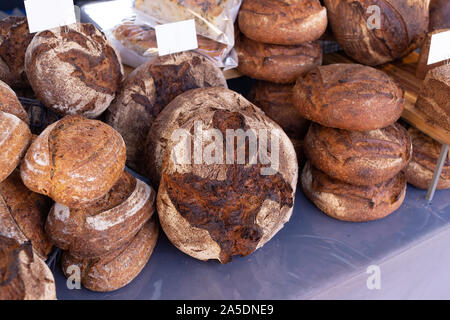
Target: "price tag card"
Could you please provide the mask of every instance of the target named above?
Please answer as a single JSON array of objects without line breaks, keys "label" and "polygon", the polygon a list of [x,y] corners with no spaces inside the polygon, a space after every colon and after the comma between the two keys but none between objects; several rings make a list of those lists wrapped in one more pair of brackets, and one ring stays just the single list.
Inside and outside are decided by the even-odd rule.
[{"label": "price tag card", "polygon": [[25,0],[24,3],[28,22],[30,31],[32,33],[38,32],[70,24],[76,23],[75,9],[73,0]]},{"label": "price tag card", "polygon": [[192,20],[188,20],[172,23],[157,25],[155,28],[158,50],[160,56],[186,51],[193,50],[198,48],[198,44],[195,23],[194,19],[190,19]]},{"label": "price tag card", "polygon": [[450,59],[450,31],[445,31],[447,32],[443,32],[436,34],[432,35],[429,54],[428,59],[428,65],[440,62],[446,60]]}]

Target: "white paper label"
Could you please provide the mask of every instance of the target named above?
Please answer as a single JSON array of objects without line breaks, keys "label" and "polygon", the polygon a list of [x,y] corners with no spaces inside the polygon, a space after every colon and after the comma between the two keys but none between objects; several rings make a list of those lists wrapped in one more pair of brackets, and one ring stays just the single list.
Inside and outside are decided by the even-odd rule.
[{"label": "white paper label", "polygon": [[159,55],[161,56],[169,54],[197,49],[198,45],[195,23],[194,19],[190,19],[192,20],[188,20],[172,23],[157,25],[155,28],[157,42]]},{"label": "white paper label", "polygon": [[74,4],[73,0],[25,0],[24,2],[29,28],[31,33],[38,32],[70,24],[76,23],[76,18]]},{"label": "white paper label", "polygon": [[432,35],[429,54],[428,59],[428,65],[440,62],[445,60],[450,59],[450,31],[444,32]]}]

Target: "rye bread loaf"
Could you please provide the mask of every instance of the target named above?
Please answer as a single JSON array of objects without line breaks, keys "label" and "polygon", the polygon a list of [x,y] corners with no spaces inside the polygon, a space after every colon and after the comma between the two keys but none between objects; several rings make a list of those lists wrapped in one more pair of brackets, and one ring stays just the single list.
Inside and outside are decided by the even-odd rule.
[{"label": "rye bread loaf", "polygon": [[187,90],[204,87],[227,87],[226,81],[221,70],[205,57],[193,52],[185,52],[152,59],[132,72],[123,85],[117,98],[106,113],[106,122],[116,129],[124,138],[127,148],[127,165],[134,170],[143,173],[140,163],[143,153],[145,140],[155,118],[167,104],[177,96]]},{"label": "rye bread loaf", "polygon": [[20,245],[16,240],[4,237],[0,235],[0,300],[56,300],[55,282],[52,273],[43,260],[36,255],[29,243]]},{"label": "rye bread loaf", "polygon": [[25,69],[30,83],[38,98],[48,107],[60,115],[82,115],[89,118],[96,118],[108,107],[114,98],[122,80],[122,66],[119,56],[103,34],[91,24],[75,24],[37,33],[27,49],[25,60]]},{"label": "rye bread loaf", "polygon": [[155,218],[147,222],[134,238],[130,242],[120,249],[113,251],[101,257],[93,259],[80,258],[73,255],[69,252],[64,252],[61,261],[63,271],[67,277],[71,276],[69,267],[74,266],[80,268],[81,274],[81,282],[84,287],[90,290],[100,292],[108,292],[113,291],[125,286],[138,276],[147,263],[156,245],[158,237],[159,229]]},{"label": "rye bread loaf", "polygon": [[296,45],[319,39],[321,35],[325,32],[327,25],[327,16],[326,9],[320,4],[319,0],[244,0],[240,10],[238,18],[239,28],[247,37],[259,42],[283,45]]},{"label": "rye bread loaf", "polygon": [[[336,38],[340,45],[349,56],[358,62],[367,65],[377,65],[403,57],[420,46],[428,30],[429,18],[429,0],[325,0],[329,22]],[[379,8],[380,18],[376,19],[378,11],[374,11],[374,5]],[[380,25],[376,26],[377,19]]]},{"label": "rye bread loaf", "polygon": [[404,106],[404,90],[395,83],[393,79],[383,72],[370,67],[354,64],[334,64],[318,67],[302,77],[298,79],[293,91],[294,103],[303,117],[310,120],[329,127],[355,131],[366,131],[384,128],[396,122],[402,114]]},{"label": "rye bread loaf", "polygon": [[444,32],[449,32],[450,29],[437,29],[432,32],[427,33],[426,37],[421,47],[420,52],[419,60],[417,66],[416,73],[416,77],[423,80],[426,76],[427,72],[432,69],[437,67],[449,63],[445,60],[432,64],[428,64],[429,55],[431,44],[431,40],[434,35]]},{"label": "rye bread loaf", "polygon": [[21,175],[25,185],[31,190],[51,197],[54,201],[72,208],[100,199],[112,188],[122,173],[125,165],[126,155],[125,143],[119,133],[109,126],[100,121],[86,119],[80,116],[67,116],[46,128],[43,132],[32,144],[26,154],[21,167]]},{"label": "rye bread loaf", "polygon": [[[428,189],[431,183],[432,179],[440,153],[441,145],[433,139],[414,128],[410,128],[408,131],[411,137],[413,145],[413,150],[414,150],[412,159],[406,168],[405,171],[407,182],[420,189]],[[446,159],[438,182],[437,189],[450,189],[450,152]]]},{"label": "rye bread loaf", "polygon": [[25,53],[34,35],[35,34],[30,34],[26,17],[20,17],[12,16],[0,20],[0,79],[9,85],[16,88],[23,88],[29,86],[24,67]]},{"label": "rye bread loaf", "polygon": [[329,216],[339,220],[353,222],[362,222],[375,220],[383,218],[397,210],[403,202],[406,194],[406,181],[404,173],[400,172],[397,176],[379,184],[371,186],[356,186],[331,178],[307,162],[303,170],[301,180],[304,193],[319,209]]},{"label": "rye bread loaf", "polygon": [[304,151],[312,165],[331,177],[353,185],[369,186],[381,183],[390,179],[398,174],[410,161],[412,154],[411,140],[406,130],[398,123],[385,128],[364,132],[351,131],[329,128],[313,123],[310,127],[305,139],[305,146]]},{"label": "rye bread loaf", "polygon": [[430,3],[429,31],[432,31],[440,29],[445,29],[450,28],[450,1],[446,0],[431,0]]},{"label": "rye bread loaf", "polygon": [[124,172],[115,185],[103,198],[80,209],[72,209],[57,203],[51,210],[46,223],[46,231],[56,246],[64,250],[68,250],[74,255],[85,258],[93,258],[101,256],[122,247],[133,238],[154,213],[156,195],[153,189],[127,172]]},{"label": "rye bread loaf", "polygon": [[[266,243],[289,221],[293,208],[298,171],[295,151],[290,140],[278,125],[269,118],[259,109],[237,93],[221,88],[194,89],[181,95],[168,104],[168,109],[176,108],[178,114],[175,121],[166,122],[169,137],[166,149],[161,182],[157,198],[157,209],[161,224],[170,241],[184,253],[201,260],[218,259],[222,263],[230,262],[233,256],[247,256]],[[231,130],[249,133],[255,139],[236,139]],[[191,143],[186,144],[184,139],[191,138],[191,131],[195,141],[194,152],[190,153]],[[252,151],[252,144],[257,140],[259,144],[259,156]],[[203,150],[203,160],[199,162],[199,156],[195,150]],[[198,125],[202,125],[204,135],[201,139]],[[272,160],[261,158],[265,151]],[[268,147],[262,147],[266,141]]]}]

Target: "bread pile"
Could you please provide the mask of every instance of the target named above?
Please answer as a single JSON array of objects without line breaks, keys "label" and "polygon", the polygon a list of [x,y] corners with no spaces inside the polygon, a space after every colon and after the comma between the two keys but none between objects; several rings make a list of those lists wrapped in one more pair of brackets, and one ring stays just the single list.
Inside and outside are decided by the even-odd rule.
[{"label": "bread pile", "polygon": [[305,152],[309,161],[304,168],[301,181],[305,194],[326,214],[339,220],[359,222],[380,219],[395,211],[404,200],[406,189],[406,179],[403,170],[411,158],[412,148],[410,138],[406,130],[396,122],[403,111],[403,90],[386,74],[373,68],[355,64],[335,64],[317,68],[297,80],[294,90],[294,103],[301,115],[314,122],[309,129],[305,139]]}]

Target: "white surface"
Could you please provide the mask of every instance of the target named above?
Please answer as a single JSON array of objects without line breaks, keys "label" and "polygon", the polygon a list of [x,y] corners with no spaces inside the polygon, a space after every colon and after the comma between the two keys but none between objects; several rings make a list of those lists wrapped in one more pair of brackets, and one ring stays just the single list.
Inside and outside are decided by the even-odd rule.
[{"label": "white surface", "polygon": [[24,3],[27,15],[28,22],[31,33],[38,32],[62,26],[70,24],[76,23],[75,7],[74,6],[73,0],[25,0]]},{"label": "white surface", "polygon": [[178,22],[159,25],[155,26],[155,29],[158,47],[158,51],[160,56],[186,51],[193,50],[198,48],[197,35],[194,19],[187,20]]},{"label": "white surface", "polygon": [[444,60],[450,59],[450,31],[444,32],[432,35],[430,49],[428,59],[428,65],[440,62]]}]

